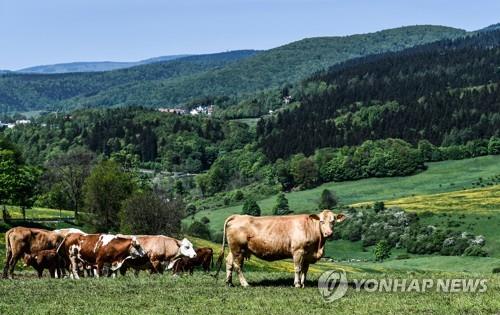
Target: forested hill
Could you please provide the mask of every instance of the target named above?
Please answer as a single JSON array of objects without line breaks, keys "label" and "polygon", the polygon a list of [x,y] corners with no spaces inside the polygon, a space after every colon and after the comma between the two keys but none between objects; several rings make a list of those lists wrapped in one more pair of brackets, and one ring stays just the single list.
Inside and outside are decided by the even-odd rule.
[{"label": "forested hill", "polygon": [[79,62],[63,63],[47,65],[42,65],[25,68],[15,71],[22,73],[35,73],[44,74],[59,73],[82,72],[90,72],[114,70],[133,67],[135,66],[159,62],[163,62],[187,57],[189,55],[171,55],[167,56],[163,56],[132,62],[113,62],[109,61]]},{"label": "forested hill", "polygon": [[211,96],[234,96],[274,87],[285,83],[298,81],[321,69],[352,58],[390,51],[395,51],[445,38],[455,38],[467,34],[462,30],[439,26],[411,26],[387,30],[374,33],[341,37],[323,37],[306,39],[263,52],[246,51],[238,53],[222,53],[214,60],[213,55],[194,56],[172,61],[101,73],[88,73],[57,75],[22,75],[8,74],[0,77],[0,111],[16,111],[51,108],[67,109],[71,108],[122,105],[175,106],[196,98]]},{"label": "forested hill", "polygon": [[257,130],[261,145],[268,156],[273,159],[299,152],[310,154],[317,148],[331,146],[356,145],[368,139],[400,138],[413,143],[421,139],[426,139],[437,145],[463,144],[470,140],[485,138],[500,134],[500,92],[498,84],[500,80],[500,31],[480,32],[470,37],[454,40],[445,40],[395,53],[390,53],[353,60],[333,67],[327,72],[319,73],[303,83],[295,92],[301,105],[294,109],[285,111],[259,122]]},{"label": "forested hill", "polygon": [[[221,67],[229,63],[254,55],[258,52],[250,49],[213,54],[190,56],[170,61],[148,64],[130,68],[104,72],[85,73],[49,74],[19,74],[11,72],[0,76],[0,112],[7,112],[46,109],[67,109],[84,106],[80,101],[93,96],[104,90],[115,88],[124,92],[136,84],[140,83],[147,85],[155,81],[169,80],[207,70]],[[148,104],[148,97],[153,92],[146,89],[137,92],[134,99],[134,105]],[[93,104],[95,106],[109,106],[121,104],[121,99],[115,99]],[[171,105],[162,100],[155,105],[161,106]]]}]

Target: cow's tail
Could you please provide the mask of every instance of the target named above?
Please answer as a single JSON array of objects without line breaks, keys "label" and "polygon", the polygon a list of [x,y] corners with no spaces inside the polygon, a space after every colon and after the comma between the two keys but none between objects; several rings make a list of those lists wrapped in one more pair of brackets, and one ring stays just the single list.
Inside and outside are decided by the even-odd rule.
[{"label": "cow's tail", "polygon": [[59,244],[56,249],[56,253],[59,254],[61,248],[69,234],[71,234],[72,233],[68,233],[68,234],[66,234],[62,241]]},{"label": "cow's tail", "polygon": [[224,257],[224,253],[226,236],[226,229],[227,225],[234,217],[234,215],[227,218],[224,224],[223,231],[223,237],[221,249],[221,252],[218,258],[216,263],[217,267],[217,270],[214,276],[215,278],[216,279],[217,279],[221,269]]}]

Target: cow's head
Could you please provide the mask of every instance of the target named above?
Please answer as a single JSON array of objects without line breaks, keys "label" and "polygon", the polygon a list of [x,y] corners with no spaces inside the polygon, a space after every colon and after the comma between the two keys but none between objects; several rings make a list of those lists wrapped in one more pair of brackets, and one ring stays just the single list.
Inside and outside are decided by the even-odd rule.
[{"label": "cow's head", "polygon": [[131,244],[129,248],[130,259],[131,258],[139,258],[145,256],[146,254],[145,250],[142,247],[135,236],[131,238]]},{"label": "cow's head", "polygon": [[182,256],[186,256],[187,257],[192,258],[196,257],[196,253],[191,242],[185,238],[180,242],[179,246],[180,246],[179,250],[179,254]]},{"label": "cow's head", "polygon": [[320,230],[323,236],[323,237],[328,238],[332,236],[333,234],[333,228],[335,223],[339,223],[344,221],[346,217],[345,215],[341,213],[337,214],[334,213],[330,210],[324,210],[318,215],[320,224]]},{"label": "cow's head", "polygon": [[23,266],[25,267],[32,266],[36,264],[37,256],[34,254],[29,254],[25,253],[23,257]]}]

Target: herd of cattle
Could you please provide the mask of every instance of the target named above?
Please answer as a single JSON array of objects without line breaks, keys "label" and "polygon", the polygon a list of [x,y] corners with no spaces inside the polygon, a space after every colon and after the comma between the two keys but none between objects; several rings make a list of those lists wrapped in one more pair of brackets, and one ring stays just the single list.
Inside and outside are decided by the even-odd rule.
[{"label": "herd of cattle", "polygon": [[[44,269],[48,269],[51,277],[63,277],[68,271],[70,277],[77,279],[84,275],[98,277],[115,275],[118,271],[124,276],[129,268],[135,269],[136,276],[140,270],[148,270],[152,273],[163,273],[165,269],[172,269],[174,274],[185,272],[193,273],[195,266],[201,266],[207,273],[213,265],[213,250],[209,248],[199,248],[195,250],[191,242],[185,238],[181,240],[161,235],[144,235],[140,236],[103,234],[88,234],[77,229],[62,229],[51,231],[37,228],[15,227],[6,232],[6,264],[3,271],[3,278],[12,278],[15,266],[20,259],[24,260],[25,266],[33,266],[41,277]],[[249,286],[242,272],[244,260],[252,255],[268,261],[292,258],[294,265],[295,276],[294,283],[295,287],[303,287],[309,266],[323,257],[325,241],[333,235],[334,224],[344,221],[346,217],[342,214],[336,214],[329,210],[325,210],[318,214],[255,217],[246,215],[233,215],[225,220],[221,254],[218,259],[218,276],[224,257],[224,250],[226,238],[230,252],[226,258],[226,283],[231,286],[233,271],[237,273],[241,286]]]},{"label": "herd of cattle", "polygon": [[211,248],[200,248],[196,250],[188,239],[179,240],[161,235],[150,235],[138,236],[103,234],[88,234],[80,230],[72,228],[51,231],[37,228],[15,227],[6,232],[6,264],[3,271],[3,277],[12,278],[15,265],[22,258],[26,266],[32,266],[38,273],[38,277],[42,276],[44,270],[47,268],[51,277],[63,277],[69,272],[70,277],[77,279],[83,275],[101,277],[105,269],[108,276],[115,275],[118,270],[123,276],[129,268],[135,269],[136,274],[141,270],[148,270],[152,273],[163,273],[166,265],[176,273],[193,270],[196,265],[202,265],[205,270],[209,271],[213,253]]}]

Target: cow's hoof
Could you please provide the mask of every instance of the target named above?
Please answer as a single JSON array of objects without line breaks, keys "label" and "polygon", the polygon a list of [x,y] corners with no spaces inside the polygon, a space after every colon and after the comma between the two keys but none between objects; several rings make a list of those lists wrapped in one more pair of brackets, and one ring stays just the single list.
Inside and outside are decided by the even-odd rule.
[{"label": "cow's hoof", "polygon": [[295,286],[293,287],[297,288],[301,288],[302,287],[301,284],[297,283],[293,285]]},{"label": "cow's hoof", "polygon": [[234,287],[233,283],[229,282],[226,282],[226,286],[229,287]]}]

